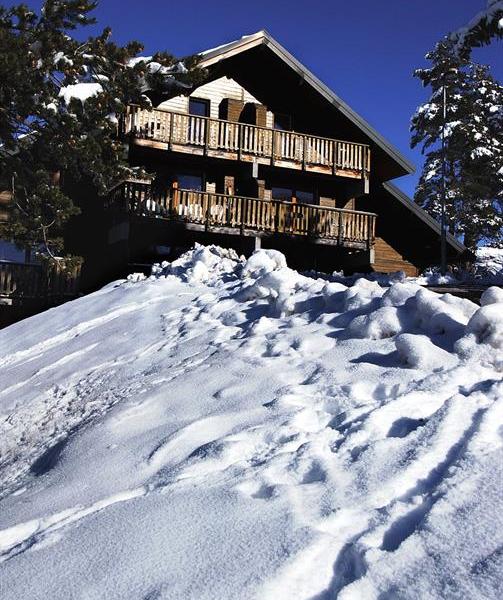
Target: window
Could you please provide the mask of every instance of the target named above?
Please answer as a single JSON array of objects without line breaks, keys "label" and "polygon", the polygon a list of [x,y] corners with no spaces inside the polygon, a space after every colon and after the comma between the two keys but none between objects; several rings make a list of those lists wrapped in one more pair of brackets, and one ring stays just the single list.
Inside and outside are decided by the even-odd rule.
[{"label": "window", "polygon": [[272,199],[274,200],[287,201],[291,202],[293,193],[292,189],[279,187],[272,187],[271,191]]},{"label": "window", "polygon": [[210,117],[210,101],[205,99],[195,98],[189,97],[189,113],[190,115],[206,117]]},{"label": "window", "polygon": [[201,175],[179,174],[177,178],[178,182],[178,188],[183,189],[201,191],[203,190],[203,179]]},{"label": "window", "polygon": [[295,192],[295,196],[297,200],[299,203],[308,204],[314,204],[314,193],[309,191],[301,190],[296,190]]},{"label": "window", "polygon": [[274,129],[280,130],[291,131],[292,129],[292,119],[290,115],[279,113],[274,113]]},{"label": "window", "polygon": [[311,191],[302,190],[279,187],[272,187],[271,192],[272,199],[275,200],[288,201],[288,202],[292,201],[292,197],[295,197],[298,203],[309,204],[316,204],[315,196],[315,192]]}]

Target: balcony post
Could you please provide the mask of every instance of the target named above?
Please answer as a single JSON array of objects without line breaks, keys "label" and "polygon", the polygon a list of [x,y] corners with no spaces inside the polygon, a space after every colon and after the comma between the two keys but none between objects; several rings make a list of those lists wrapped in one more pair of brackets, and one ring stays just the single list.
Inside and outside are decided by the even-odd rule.
[{"label": "balcony post", "polygon": [[248,199],[243,197],[241,216],[240,231],[241,235],[244,235],[244,224],[246,216],[248,212]]},{"label": "balcony post", "polygon": [[370,190],[369,179],[368,174],[364,169],[363,173],[364,193],[365,194],[369,194]]},{"label": "balcony post", "polygon": [[362,170],[362,175],[364,182],[364,194],[370,194],[369,175],[370,148],[362,148],[363,161]]},{"label": "balcony post", "polygon": [[204,134],[204,155],[207,156],[208,152],[209,143],[210,137],[210,132],[211,120],[209,119],[205,119],[204,122],[205,131]]},{"label": "balcony post", "polygon": [[174,216],[176,215],[176,211],[178,204],[178,183],[179,182],[175,181],[172,184],[171,189],[169,205],[169,212]]},{"label": "balcony post", "polygon": [[174,117],[175,117],[174,113],[169,113],[170,119],[169,128],[168,145],[170,150],[172,150],[173,142],[174,121]]},{"label": "balcony post", "polygon": [[339,211],[338,233],[338,245],[340,246],[342,245],[343,221],[343,212]]},{"label": "balcony post", "polygon": [[238,122],[237,121],[238,133],[238,160],[240,161],[242,160],[242,156],[243,136],[243,125]]},{"label": "balcony post", "polygon": [[205,224],[205,231],[208,231],[210,224],[210,216],[211,208],[210,195],[206,192],[202,192],[203,207],[205,203],[204,200],[206,197],[206,205]]}]

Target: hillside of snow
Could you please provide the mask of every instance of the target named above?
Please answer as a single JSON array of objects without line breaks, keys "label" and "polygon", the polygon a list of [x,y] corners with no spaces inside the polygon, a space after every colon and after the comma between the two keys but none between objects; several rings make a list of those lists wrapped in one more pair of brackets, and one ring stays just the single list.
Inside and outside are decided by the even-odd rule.
[{"label": "hillside of snow", "polygon": [[351,285],[306,277],[288,268],[281,253],[262,249],[246,261],[228,250],[198,246],[173,263],[155,267],[150,278],[135,276],[0,331],[0,599],[36,599],[313,600],[503,598],[503,289],[492,287],[484,293],[481,307],[450,295],[437,295],[407,280],[386,286],[360,278]]}]

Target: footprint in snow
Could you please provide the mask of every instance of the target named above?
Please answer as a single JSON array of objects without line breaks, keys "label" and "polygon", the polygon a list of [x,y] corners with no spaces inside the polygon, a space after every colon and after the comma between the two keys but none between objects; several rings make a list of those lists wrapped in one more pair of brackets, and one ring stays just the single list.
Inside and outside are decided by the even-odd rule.
[{"label": "footprint in snow", "polygon": [[414,419],[406,417],[403,417],[396,420],[392,425],[386,437],[397,438],[403,438],[409,435],[410,433],[423,426],[427,423],[427,419],[423,418],[418,419]]}]

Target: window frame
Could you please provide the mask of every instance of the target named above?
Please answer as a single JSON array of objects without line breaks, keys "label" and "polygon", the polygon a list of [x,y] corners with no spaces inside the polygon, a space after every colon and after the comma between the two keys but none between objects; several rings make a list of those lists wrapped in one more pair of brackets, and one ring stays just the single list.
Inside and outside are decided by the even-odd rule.
[{"label": "window frame", "polygon": [[[209,99],[189,96],[188,101],[188,114],[192,116],[202,117],[205,118],[209,118],[211,114],[211,100]],[[191,102],[198,103],[206,107],[206,114],[202,115],[203,114],[195,113],[191,112]]]}]

